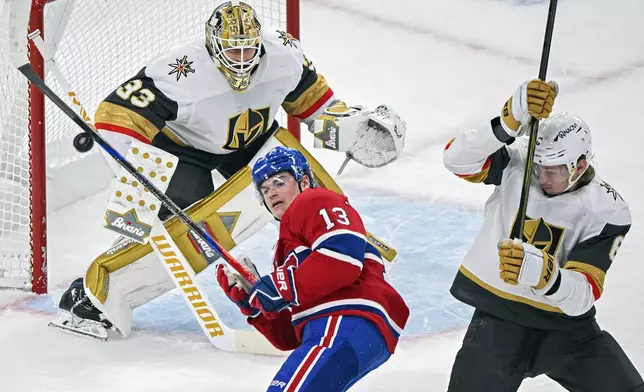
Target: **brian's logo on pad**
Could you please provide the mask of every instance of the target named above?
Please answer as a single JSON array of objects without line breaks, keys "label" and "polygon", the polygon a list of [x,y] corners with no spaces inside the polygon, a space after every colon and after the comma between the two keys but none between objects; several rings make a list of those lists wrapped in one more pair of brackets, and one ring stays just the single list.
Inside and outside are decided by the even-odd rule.
[{"label": "brian's logo on pad", "polygon": [[103,227],[116,232],[130,239],[145,245],[147,239],[150,234],[152,227],[140,221],[134,209],[131,209],[123,214],[110,210],[106,210],[105,217],[106,225]]},{"label": "brian's logo on pad", "polygon": [[320,140],[323,144],[323,148],[337,151],[339,142],[338,137],[339,131],[339,127],[334,116],[325,114],[318,117],[315,121],[323,121],[322,130],[314,134],[314,137]]}]

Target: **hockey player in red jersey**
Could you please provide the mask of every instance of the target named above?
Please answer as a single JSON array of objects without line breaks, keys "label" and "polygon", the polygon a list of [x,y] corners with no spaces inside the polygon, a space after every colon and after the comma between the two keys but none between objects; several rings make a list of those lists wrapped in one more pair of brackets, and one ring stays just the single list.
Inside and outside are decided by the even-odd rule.
[{"label": "hockey player in red jersey", "polygon": [[[361,378],[384,363],[394,351],[410,312],[400,294],[384,280],[384,262],[375,248],[365,241],[365,228],[359,215],[344,196],[315,185],[309,164],[299,151],[279,146],[256,162],[253,168],[253,180],[266,207],[280,223],[279,236],[275,249],[271,274],[260,277],[253,287],[247,287],[235,273],[220,265],[218,271],[219,284],[230,299],[237,303],[252,325],[276,347],[283,350],[294,349],[271,383],[267,391],[345,391]],[[242,256],[240,261],[256,272],[249,259]]]},{"label": "hockey player in red jersey", "polygon": [[[592,163],[592,141],[590,127],[580,118],[564,112],[550,115],[557,91],[555,84],[534,80],[522,84],[502,108],[500,117],[495,117],[485,128],[465,130],[450,142],[444,152],[444,165],[456,175],[470,182],[494,185],[495,189],[485,204],[485,218],[481,229],[458,271],[450,291],[457,299],[474,307],[475,311],[453,366],[448,392],[488,391],[516,392],[524,378],[546,375],[571,392],[644,392],[644,383],[639,373],[615,339],[595,321],[595,302],[602,294],[606,276],[631,225],[630,208],[616,190],[598,176]],[[526,138],[521,137],[531,117],[540,120],[534,157],[534,174],[530,186],[524,228],[520,239],[509,238],[517,216],[527,151]]]}]

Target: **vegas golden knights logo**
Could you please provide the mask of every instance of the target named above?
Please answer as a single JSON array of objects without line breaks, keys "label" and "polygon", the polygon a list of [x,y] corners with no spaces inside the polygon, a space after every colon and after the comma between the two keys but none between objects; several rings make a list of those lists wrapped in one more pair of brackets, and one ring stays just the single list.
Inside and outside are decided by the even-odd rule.
[{"label": "vegas golden knights logo", "polygon": [[250,109],[234,116],[229,119],[228,136],[226,142],[222,148],[229,150],[239,150],[244,148],[255,140],[260,135],[267,131],[271,124],[268,123],[269,119],[270,107],[266,107],[258,110]]},{"label": "vegas golden knights logo", "polygon": [[528,216],[526,216],[523,233],[522,240],[533,245],[537,248],[542,250],[548,254],[554,259],[561,243],[565,232],[565,228],[553,225],[543,220],[543,218],[534,219]]}]

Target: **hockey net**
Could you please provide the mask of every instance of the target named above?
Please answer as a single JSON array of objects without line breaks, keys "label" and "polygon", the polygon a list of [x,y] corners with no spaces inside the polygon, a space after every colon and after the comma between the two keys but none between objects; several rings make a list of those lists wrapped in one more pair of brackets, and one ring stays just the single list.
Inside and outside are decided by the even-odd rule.
[{"label": "hockey net", "polygon": [[[0,104],[0,286],[30,289],[38,293],[46,293],[46,214],[98,191],[109,184],[102,179],[83,178],[83,183],[73,190],[69,184],[78,183],[79,168],[86,168],[101,158],[96,148],[83,155],[73,148],[72,141],[80,129],[49,101],[45,100],[43,109],[39,103],[44,98],[36,91],[30,92],[28,82],[9,62],[10,49],[8,40],[9,8],[13,0],[0,0],[0,90],[3,94]],[[39,28],[43,34],[46,46],[66,79],[73,88],[88,113],[92,116],[99,102],[121,83],[137,72],[149,61],[164,50],[204,31],[204,23],[221,0],[33,0],[29,31]],[[255,8],[263,25],[287,30],[298,36],[298,0],[244,0]],[[45,82],[62,97],[67,97],[54,77],[45,71]],[[30,61],[36,70],[39,64],[34,45],[30,45]]]}]

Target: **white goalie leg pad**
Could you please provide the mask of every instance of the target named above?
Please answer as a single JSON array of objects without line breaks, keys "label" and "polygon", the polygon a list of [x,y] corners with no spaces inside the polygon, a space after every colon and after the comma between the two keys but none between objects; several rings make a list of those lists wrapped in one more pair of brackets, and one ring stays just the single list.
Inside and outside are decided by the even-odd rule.
[{"label": "white goalie leg pad", "polygon": [[86,294],[91,301],[96,307],[123,337],[129,336],[131,332],[132,320],[132,309],[129,305],[125,297],[115,284],[113,279],[107,279],[106,282],[105,292],[110,294],[106,296],[105,302],[103,303],[97,299],[89,288],[85,287]]},{"label": "white goalie leg pad", "polygon": [[398,158],[403,153],[406,134],[406,124],[402,117],[386,105],[380,105],[374,110],[364,109],[358,106],[352,107],[346,112],[341,113],[327,112],[316,119],[313,125],[313,131],[315,138],[314,147],[329,149],[342,152],[346,152],[349,157],[361,164],[368,167],[381,167]]},{"label": "white goalie leg pad", "polygon": [[[84,281],[88,292],[94,305],[101,310],[120,333],[126,336],[130,331],[132,310],[152,300],[173,289],[173,283],[150,244],[142,244],[128,238],[115,245],[95,259],[88,269]],[[250,173],[250,168],[245,167],[218,188],[214,193],[190,207],[186,212],[196,223],[212,235],[225,249],[230,250],[250,237],[273,219],[266,209],[259,203]],[[196,273],[201,272],[220,258],[209,245],[196,236],[191,234],[186,226],[176,218],[172,218],[163,224]]]},{"label": "white goalie leg pad", "polygon": [[[105,228],[114,231],[123,236],[143,244],[146,243],[161,206],[160,201],[133,176],[123,167],[112,183],[113,194],[109,200],[105,215],[106,224]],[[143,143],[137,140],[132,140],[128,150],[125,159],[154,186],[161,192],[165,192],[176,169],[178,162],[177,157],[151,145]]]},{"label": "white goalie leg pad", "polygon": [[[112,249],[121,247],[125,249],[128,245],[126,240],[135,241],[142,244],[146,244],[152,230],[152,226],[157,220],[157,216],[161,203],[138,181],[124,167],[112,182],[112,192],[105,214],[106,228],[118,233],[123,237]],[[86,293],[92,302],[105,316],[123,336],[128,336],[131,330],[132,308],[119,285],[118,280],[108,275],[104,275],[103,288],[96,293],[95,284],[88,288],[88,283],[95,283],[97,279],[88,279],[95,270],[93,263],[89,268],[84,280]],[[178,158],[173,155],[155,147],[132,139],[125,158],[130,163],[156,187],[162,192],[166,191],[178,163]],[[148,278],[143,281],[157,280]],[[99,299],[97,293],[101,294]]]}]

